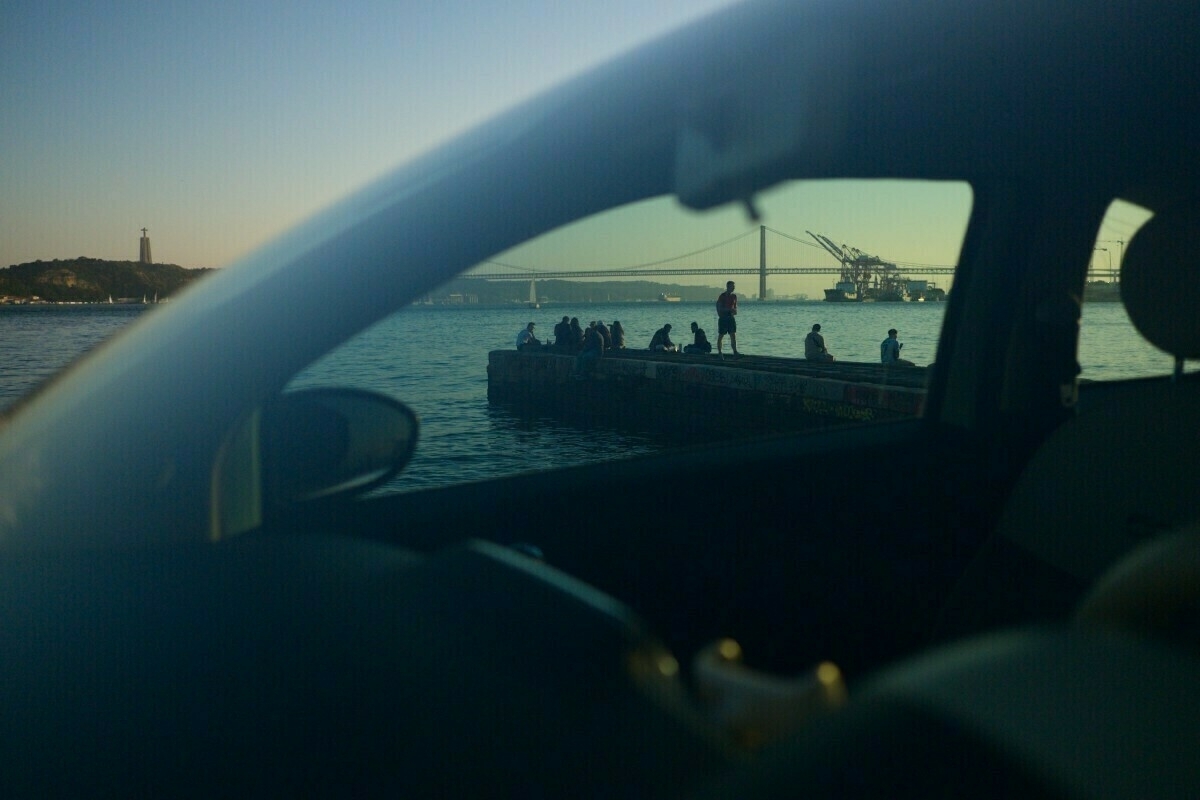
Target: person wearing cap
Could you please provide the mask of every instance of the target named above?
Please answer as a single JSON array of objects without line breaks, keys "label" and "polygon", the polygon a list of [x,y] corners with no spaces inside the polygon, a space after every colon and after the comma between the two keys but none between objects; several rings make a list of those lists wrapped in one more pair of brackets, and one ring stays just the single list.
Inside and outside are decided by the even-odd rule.
[{"label": "person wearing cap", "polygon": [[535,322],[529,322],[525,328],[519,332],[516,338],[516,346],[518,350],[533,349],[541,348],[541,343],[534,334]]}]

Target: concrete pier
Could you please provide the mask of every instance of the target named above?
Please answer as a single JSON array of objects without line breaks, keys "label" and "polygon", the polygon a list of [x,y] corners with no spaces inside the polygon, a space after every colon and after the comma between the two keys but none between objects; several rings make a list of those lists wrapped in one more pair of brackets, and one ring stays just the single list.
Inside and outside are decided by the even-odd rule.
[{"label": "concrete pier", "polygon": [[577,358],[548,349],[539,351],[502,350],[489,353],[488,400],[585,423],[630,424],[643,429],[718,429],[770,433],[912,417],[922,413],[927,369],[919,367],[885,367],[879,364],[839,363],[828,364],[760,356],[727,356],[659,353],[637,350],[609,351],[582,380],[575,375]]}]

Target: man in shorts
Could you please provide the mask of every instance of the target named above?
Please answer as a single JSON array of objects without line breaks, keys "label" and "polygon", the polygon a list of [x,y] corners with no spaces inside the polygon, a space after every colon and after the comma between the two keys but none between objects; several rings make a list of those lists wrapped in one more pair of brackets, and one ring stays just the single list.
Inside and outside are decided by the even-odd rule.
[{"label": "man in shorts", "polygon": [[723,340],[725,335],[729,334],[732,350],[735,356],[739,355],[736,344],[736,331],[737,297],[734,293],[735,283],[729,280],[726,285],[726,291],[719,296],[716,302],[716,306],[718,318],[718,336],[717,349],[718,355],[722,355]]}]

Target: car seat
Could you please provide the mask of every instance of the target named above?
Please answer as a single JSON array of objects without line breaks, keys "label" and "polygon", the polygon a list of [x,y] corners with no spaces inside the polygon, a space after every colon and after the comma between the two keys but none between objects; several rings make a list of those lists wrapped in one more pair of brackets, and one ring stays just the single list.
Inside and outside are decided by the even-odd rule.
[{"label": "car seat", "polygon": [[1177,359],[1174,376],[1121,382],[1097,392],[1083,392],[1077,414],[1052,432],[1024,467],[1003,507],[996,528],[967,567],[942,612],[935,634],[937,639],[951,638],[1000,625],[1065,617],[1101,573],[1136,546],[1178,525],[1200,518],[1200,374],[1183,375],[1183,360],[1200,358],[1200,288],[1192,261],[1200,248],[1200,204],[1193,203],[1156,214],[1130,241],[1121,269],[1121,296],[1134,327],[1150,342]]}]

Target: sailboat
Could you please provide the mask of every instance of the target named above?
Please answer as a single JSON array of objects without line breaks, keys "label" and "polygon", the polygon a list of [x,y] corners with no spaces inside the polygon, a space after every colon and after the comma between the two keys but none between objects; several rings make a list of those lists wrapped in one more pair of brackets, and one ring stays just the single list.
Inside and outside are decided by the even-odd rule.
[{"label": "sailboat", "polygon": [[533,309],[540,309],[540,304],[538,301],[536,290],[536,280],[532,280],[531,279],[528,306]]}]

